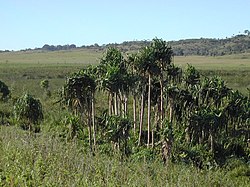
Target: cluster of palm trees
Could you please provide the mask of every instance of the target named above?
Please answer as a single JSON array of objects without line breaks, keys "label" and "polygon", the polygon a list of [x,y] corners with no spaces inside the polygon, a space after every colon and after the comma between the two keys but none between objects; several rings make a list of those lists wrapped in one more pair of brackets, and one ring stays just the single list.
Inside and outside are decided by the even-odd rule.
[{"label": "cluster of palm trees", "polygon": [[[189,65],[184,71],[180,68],[174,65],[172,61],[173,55],[173,51],[166,41],[157,38],[152,40],[151,44],[143,48],[136,53],[123,55],[121,51],[115,48],[110,47],[102,57],[98,66],[90,66],[69,77],[64,85],[61,97],[64,104],[67,105],[73,114],[80,117],[88,129],[89,135],[89,144],[91,148],[97,144],[97,134],[109,134],[113,143],[121,142],[129,138],[129,134],[134,134],[137,138],[136,142],[138,146],[142,146],[153,147],[164,139],[174,141],[177,135],[182,137],[182,140],[193,145],[200,144],[208,144],[211,152],[214,152],[216,142],[228,136],[232,136],[247,139],[250,137],[249,131],[250,113],[250,102],[249,98],[236,91],[229,89],[221,78],[215,76],[210,78],[202,76],[193,66]],[[101,122],[97,121],[96,106],[97,103],[107,107],[106,119]],[[101,94],[103,99],[96,100],[96,93]],[[161,133],[168,129],[170,133]],[[102,123],[106,128],[99,127]],[[106,129],[105,133],[99,131]]]}]

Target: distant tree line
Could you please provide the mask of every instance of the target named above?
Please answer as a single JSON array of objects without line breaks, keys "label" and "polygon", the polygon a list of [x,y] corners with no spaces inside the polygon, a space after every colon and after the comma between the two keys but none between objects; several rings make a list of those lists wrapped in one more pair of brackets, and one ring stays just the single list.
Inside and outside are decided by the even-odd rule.
[{"label": "distant tree line", "polygon": [[[169,41],[169,45],[172,46],[174,56],[187,56],[191,55],[212,56],[219,56],[249,52],[250,52],[250,31],[245,29],[244,34],[240,34],[233,36],[229,38],[221,39],[202,38],[198,39],[188,39],[176,41]],[[149,40],[143,40],[139,41],[125,41],[119,44],[118,43],[114,43],[99,45],[96,43],[92,45],[85,45],[78,47],[74,44],[68,45],[70,44],[64,45],[52,45],[46,44],[41,48],[35,48],[34,50],[56,51],[61,50],[70,50],[78,48],[79,49],[86,49],[98,51],[104,51],[110,47],[114,47],[124,52],[132,52],[137,51],[145,47],[150,45],[151,41]],[[23,51],[29,51],[33,49],[31,49],[20,50]],[[10,52],[9,50],[1,51],[0,52]]]},{"label": "distant tree line", "polygon": [[190,39],[175,41],[170,42],[170,44],[173,48],[174,54],[177,56],[199,55],[204,56],[220,56],[233,54],[237,54],[246,52],[250,52],[250,35],[245,35],[241,34],[230,38],[222,39],[208,39],[204,38],[196,39]]},{"label": "distant tree line", "polygon": [[75,49],[76,47],[76,45],[75,44],[67,45],[57,45],[57,46],[45,44],[41,49],[44,50],[53,51],[62,50],[66,50]]},{"label": "distant tree line", "polygon": [[[233,54],[237,54],[246,52],[250,52],[250,35],[247,30],[243,32],[246,34],[241,34],[234,36],[230,38],[222,39],[211,39],[207,38],[193,39],[188,39],[176,41],[170,41],[169,43],[172,47],[174,56],[179,56],[199,55],[204,56],[220,56]],[[104,51],[110,47],[114,47],[117,48],[123,52],[136,51],[141,49],[146,46],[149,46],[151,41],[144,40],[142,41],[125,41],[119,44],[115,43],[108,44],[104,45],[98,45],[97,43],[92,45],[77,47],[73,44],[69,45],[57,45],[57,46],[45,44],[41,49],[51,51],[64,50],[68,50],[77,48],[84,49],[89,49],[99,51]]]}]

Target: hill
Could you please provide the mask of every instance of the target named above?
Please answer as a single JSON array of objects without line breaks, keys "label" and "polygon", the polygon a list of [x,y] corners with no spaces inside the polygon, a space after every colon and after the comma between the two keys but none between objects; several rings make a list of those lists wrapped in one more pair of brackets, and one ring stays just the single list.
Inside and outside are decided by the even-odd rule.
[{"label": "hill", "polygon": [[[229,38],[223,39],[199,38],[201,39],[185,39],[177,41],[169,41],[169,44],[173,49],[175,56],[187,56],[191,55],[210,56],[220,56],[234,54],[238,54],[243,53],[250,52],[250,34],[249,32],[246,34],[240,34]],[[54,51],[69,50],[82,49],[98,51],[102,51],[106,49],[111,46],[116,47],[120,49],[124,52],[132,51],[136,51],[140,49],[145,46],[149,45],[151,41],[147,40],[141,41],[125,41],[119,44],[117,43],[113,43],[102,45],[95,44],[91,45],[78,47],[74,44],[68,45],[50,45],[46,44],[40,48],[20,50],[23,51]],[[8,51],[0,51],[1,52],[10,52]]]},{"label": "hill", "polygon": [[[245,35],[242,34],[231,37],[232,38],[220,39],[201,38],[199,39],[187,39],[176,41],[169,41],[169,44],[173,49],[175,56],[187,56],[191,55],[208,56],[221,56],[225,55],[238,54],[250,52],[250,35]],[[111,45],[115,46],[123,50],[124,51],[132,51],[137,50],[150,43],[152,41],[132,41],[128,42],[124,42],[120,44],[109,44],[101,47],[107,47]]]},{"label": "hill", "polygon": [[[177,56],[187,56],[191,55],[208,56],[219,56],[244,53],[249,52],[250,52],[250,35],[245,35],[242,34],[231,37],[232,38],[220,39],[201,38],[199,39],[187,39],[176,41],[169,41],[169,45],[173,48],[174,54]],[[112,44],[122,49],[125,51],[132,50],[137,50],[146,45],[149,45],[150,41],[132,41],[130,42],[124,42],[120,44]],[[111,45],[110,43],[108,46]]]},{"label": "hill", "polygon": [[198,39],[191,39],[176,41],[170,42],[170,44],[173,48],[175,53],[177,56],[190,55],[214,56],[219,56],[226,55],[243,53],[248,52],[250,51],[250,36],[248,35],[237,35],[235,36],[230,38],[222,39],[208,39],[204,38]]}]

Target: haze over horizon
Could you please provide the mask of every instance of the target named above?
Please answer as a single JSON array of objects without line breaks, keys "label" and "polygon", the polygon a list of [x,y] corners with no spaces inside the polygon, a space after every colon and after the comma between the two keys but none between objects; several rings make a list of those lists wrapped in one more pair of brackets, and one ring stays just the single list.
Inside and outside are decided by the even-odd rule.
[{"label": "haze over horizon", "polygon": [[0,50],[19,50],[23,49],[41,47],[45,44],[56,45],[74,44],[78,46],[96,44],[121,43],[125,41],[144,40],[150,40],[156,37],[169,41],[175,40],[197,38],[224,38],[241,33],[250,28],[250,16],[249,12],[250,0],[240,0],[236,1],[230,0],[218,0],[203,1],[195,0],[191,1],[187,0],[158,0],[150,1],[136,0],[116,1],[112,0],[100,1],[74,0],[70,1],[62,0],[55,0],[51,1],[47,0],[40,1],[24,0],[12,0],[6,1],[0,0],[1,4],[0,10],[0,14],[2,21],[0,32]]}]

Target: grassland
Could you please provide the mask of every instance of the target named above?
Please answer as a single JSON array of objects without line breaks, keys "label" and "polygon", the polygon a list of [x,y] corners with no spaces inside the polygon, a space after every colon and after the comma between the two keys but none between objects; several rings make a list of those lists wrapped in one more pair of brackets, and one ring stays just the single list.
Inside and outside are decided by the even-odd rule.
[{"label": "grassland", "polygon": [[[40,90],[39,85],[40,81],[44,79],[49,79],[52,91],[58,89],[63,83],[66,76],[72,72],[76,71],[89,64],[97,64],[102,55],[102,51],[83,49],[76,49],[78,50],[58,51],[53,52],[35,51],[2,53],[0,53],[0,79],[6,82],[11,88],[13,90],[25,91],[26,90],[31,92],[35,95],[40,96],[39,91]],[[227,82],[228,86],[234,89],[237,89],[247,95],[247,90],[250,86],[250,53],[242,53],[244,54],[228,55],[216,57],[198,56],[174,57],[174,63],[184,68],[188,63],[193,65],[205,75],[208,76],[217,75],[222,77]]]},{"label": "grassland", "polygon": [[250,88],[250,54],[248,53],[243,53],[245,54],[229,55],[221,56],[217,57],[197,56],[176,57],[174,58],[174,62],[182,67],[185,67],[187,63],[191,64],[197,68],[203,75],[207,76],[211,76],[215,75],[220,76],[224,79],[230,88],[238,90],[245,94],[247,94],[247,89],[245,88]]},{"label": "grassland", "polygon": [[[63,115],[58,109],[59,107],[52,104],[55,100],[55,93],[63,84],[67,75],[80,69],[89,64],[97,64],[102,54],[100,51],[82,49],[80,50],[49,52],[36,51],[34,52],[22,52],[0,53],[0,80],[2,80],[11,88],[13,98],[20,96],[23,92],[27,91],[36,97],[41,99],[44,107],[45,119],[43,123],[41,133],[35,135],[31,135],[15,126],[6,127],[0,125],[0,186],[247,186],[250,182],[246,176],[241,176],[241,171],[248,171],[247,167],[238,162],[230,164],[232,167],[220,169],[200,170],[189,165],[177,164],[171,164],[164,166],[160,160],[156,160],[148,162],[144,161],[134,161],[133,159],[121,160],[117,157],[109,157],[105,155],[99,154],[93,157],[84,146],[84,144],[74,141],[66,141],[53,133],[52,129],[57,121],[62,121]],[[174,63],[184,68],[187,63],[192,64],[206,76],[218,75],[223,77],[231,88],[238,89],[247,95],[246,88],[250,88],[250,54],[246,53],[245,54],[224,56],[220,57],[189,56],[183,57],[174,57]],[[40,87],[40,81],[48,78],[53,97],[48,100],[44,97],[43,91]],[[0,103],[0,110],[6,111],[10,111],[9,103]]]},{"label": "grassland", "polygon": [[92,64],[96,62],[97,58],[101,57],[101,52],[93,50],[81,49],[76,49],[76,50],[54,51],[50,52],[44,51],[35,51],[17,52],[1,53],[0,56],[0,63],[13,64],[11,63],[17,64],[15,63],[22,64],[71,64],[86,63],[84,64],[90,63]]},{"label": "grassland", "polygon": [[31,136],[26,132],[14,127],[5,128],[0,126],[0,151],[1,155],[0,160],[0,182],[1,186],[136,186],[205,186],[247,186],[250,182],[248,178],[244,177],[236,177],[240,173],[240,169],[231,171],[223,170],[218,170],[200,171],[193,167],[186,165],[170,164],[166,167],[158,160],[150,162],[135,162],[132,160],[120,160],[115,157],[109,157],[98,154],[94,157],[79,146],[75,141],[65,142],[58,137],[51,136],[51,134],[44,129],[41,133],[35,136]]}]

